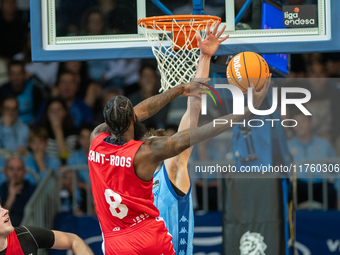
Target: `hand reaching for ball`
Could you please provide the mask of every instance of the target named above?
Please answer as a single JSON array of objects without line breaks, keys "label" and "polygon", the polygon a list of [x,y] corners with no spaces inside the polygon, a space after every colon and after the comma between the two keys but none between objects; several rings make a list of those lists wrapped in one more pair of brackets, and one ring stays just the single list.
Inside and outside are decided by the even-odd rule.
[{"label": "hand reaching for ball", "polygon": [[259,109],[263,101],[266,96],[267,93],[270,86],[272,74],[270,74],[272,73],[268,74],[263,86],[263,87],[260,91],[256,91],[256,90],[253,84],[251,84],[252,90],[253,101],[253,105],[255,109]]}]

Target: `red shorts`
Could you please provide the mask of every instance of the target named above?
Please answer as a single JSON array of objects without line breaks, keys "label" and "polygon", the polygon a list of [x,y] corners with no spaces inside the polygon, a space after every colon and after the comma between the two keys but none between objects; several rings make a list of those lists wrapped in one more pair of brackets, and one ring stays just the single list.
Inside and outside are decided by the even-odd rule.
[{"label": "red shorts", "polygon": [[161,218],[156,219],[151,219],[140,223],[133,227],[108,234],[104,234],[104,243],[105,255],[113,255],[115,254],[124,255],[174,255],[175,253],[172,242],[172,236],[169,234],[164,222]]}]

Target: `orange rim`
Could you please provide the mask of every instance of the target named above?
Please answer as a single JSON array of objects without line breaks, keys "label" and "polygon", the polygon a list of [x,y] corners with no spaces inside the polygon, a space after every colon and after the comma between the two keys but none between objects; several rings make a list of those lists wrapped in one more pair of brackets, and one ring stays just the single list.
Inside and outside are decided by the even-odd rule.
[{"label": "orange rim", "polygon": [[[210,15],[166,15],[164,16],[156,16],[143,18],[138,20],[138,25],[141,26],[146,26],[146,28],[156,29],[160,30],[171,31],[173,30],[173,26],[172,21],[175,20],[179,27],[183,25],[187,27],[194,26],[192,27],[197,27],[203,24],[204,25],[209,21],[221,21],[221,18],[216,16]],[[154,26],[154,21],[156,22],[157,26]],[[194,19],[196,21],[191,21]]]}]

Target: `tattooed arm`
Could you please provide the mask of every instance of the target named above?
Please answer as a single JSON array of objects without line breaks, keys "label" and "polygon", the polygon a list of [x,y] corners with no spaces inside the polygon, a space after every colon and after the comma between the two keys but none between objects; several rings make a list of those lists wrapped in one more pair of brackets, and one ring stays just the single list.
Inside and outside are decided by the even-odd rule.
[{"label": "tattooed arm", "polygon": [[[149,139],[143,143],[135,156],[133,165],[136,174],[141,180],[148,181],[152,180],[154,170],[161,161],[175,156],[187,149],[193,145],[210,138],[214,137],[231,128],[230,125],[231,122],[240,122],[251,114],[248,107],[245,107],[244,111],[245,111],[244,115],[235,115],[231,114],[218,118],[226,120],[228,124],[218,125],[214,127],[214,123],[211,122],[201,127],[197,127],[184,130],[170,137],[157,137]],[[260,92],[256,92],[253,85],[253,100],[254,106],[257,110],[263,101],[270,85],[271,75],[268,75],[263,88]]]},{"label": "tattooed arm", "polygon": [[180,84],[182,85],[175,86],[175,87],[164,92],[164,93],[153,96],[141,102],[137,105],[134,108],[135,114],[136,114],[139,121],[142,121],[147,119],[153,116],[154,115],[166,105],[176,98],[181,95],[184,95],[189,96],[190,94],[190,84]]},{"label": "tattooed arm", "polygon": [[[193,86],[190,86],[190,82],[185,84],[181,84],[172,88],[161,94],[156,95],[149,98],[143,101],[134,107],[134,111],[139,121],[146,120],[154,115],[166,105],[177,97],[181,95],[188,96],[196,96],[202,92],[199,89],[193,90]],[[96,127],[93,131],[91,135],[90,142],[92,143],[93,139],[98,135],[105,132],[109,132],[108,127],[106,123],[102,123]],[[199,84],[194,84],[194,86],[201,87]]]}]

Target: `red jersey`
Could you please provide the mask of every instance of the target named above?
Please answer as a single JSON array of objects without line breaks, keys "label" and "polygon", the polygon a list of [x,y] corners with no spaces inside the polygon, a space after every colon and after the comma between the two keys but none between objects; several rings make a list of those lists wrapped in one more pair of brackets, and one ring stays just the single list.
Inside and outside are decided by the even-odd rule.
[{"label": "red jersey", "polygon": [[103,133],[95,137],[91,145],[88,157],[91,185],[94,198],[96,211],[104,236],[119,233],[119,230],[125,229],[159,216],[159,210],[153,205],[154,200],[152,189],[153,181],[147,182],[143,181],[136,176],[133,166],[133,162],[135,154],[143,142],[132,140],[121,146],[116,145],[103,141],[111,134],[107,133]]},{"label": "red jersey", "polygon": [[23,252],[15,231],[13,230],[9,236],[7,238],[7,247],[6,254],[24,255],[24,252]]}]

